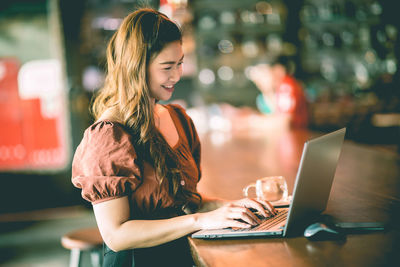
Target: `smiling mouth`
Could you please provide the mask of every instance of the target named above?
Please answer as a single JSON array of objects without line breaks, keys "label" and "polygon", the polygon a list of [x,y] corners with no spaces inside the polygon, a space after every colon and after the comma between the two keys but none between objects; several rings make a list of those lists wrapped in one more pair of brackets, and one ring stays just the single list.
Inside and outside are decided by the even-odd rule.
[{"label": "smiling mouth", "polygon": [[163,88],[169,91],[175,90],[174,89],[174,85],[167,86],[163,85],[162,86]]}]

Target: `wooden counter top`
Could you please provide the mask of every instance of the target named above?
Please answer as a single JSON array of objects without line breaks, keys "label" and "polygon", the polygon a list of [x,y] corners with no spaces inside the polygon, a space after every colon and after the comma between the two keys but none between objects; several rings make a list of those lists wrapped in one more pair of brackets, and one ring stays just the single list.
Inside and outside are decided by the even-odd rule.
[{"label": "wooden counter top", "polygon": [[[387,232],[348,235],[346,241],[325,241],[311,242],[303,237],[218,240],[189,239],[198,265],[215,267],[238,266],[252,267],[259,266],[400,266],[400,156],[375,150],[368,146],[354,143],[346,140],[343,147],[326,212],[339,221],[354,222],[380,221],[390,224]],[[271,127],[244,127],[224,132],[209,132],[201,136],[202,142],[202,166],[203,176],[198,186],[199,191],[208,195],[231,199],[242,198],[242,188],[258,178],[273,175],[282,175],[286,177],[290,194],[291,194],[304,143],[308,139],[323,134],[302,130],[289,130],[284,127],[278,128]]]}]

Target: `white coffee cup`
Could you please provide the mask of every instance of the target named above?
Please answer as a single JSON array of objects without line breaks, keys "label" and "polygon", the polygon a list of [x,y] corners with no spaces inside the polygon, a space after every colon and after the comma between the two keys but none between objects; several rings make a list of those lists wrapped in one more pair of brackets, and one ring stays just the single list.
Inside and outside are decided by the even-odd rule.
[{"label": "white coffee cup", "polygon": [[257,199],[264,200],[271,202],[276,202],[283,201],[287,200],[288,196],[288,190],[286,181],[283,176],[270,176],[268,177],[264,177],[256,180],[256,182],[248,185],[243,189],[244,196],[249,198],[249,190],[254,186]]}]

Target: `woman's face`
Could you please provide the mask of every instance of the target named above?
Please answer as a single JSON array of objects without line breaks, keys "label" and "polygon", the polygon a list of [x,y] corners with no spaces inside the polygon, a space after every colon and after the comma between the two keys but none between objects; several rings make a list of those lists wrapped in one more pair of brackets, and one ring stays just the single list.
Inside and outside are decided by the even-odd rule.
[{"label": "woman's face", "polygon": [[165,46],[163,50],[151,61],[148,70],[148,84],[150,91],[151,97],[155,100],[161,100],[165,101],[170,99],[174,90],[175,84],[179,81],[182,74],[182,66],[184,54],[183,53],[182,46],[180,41],[175,41]]}]

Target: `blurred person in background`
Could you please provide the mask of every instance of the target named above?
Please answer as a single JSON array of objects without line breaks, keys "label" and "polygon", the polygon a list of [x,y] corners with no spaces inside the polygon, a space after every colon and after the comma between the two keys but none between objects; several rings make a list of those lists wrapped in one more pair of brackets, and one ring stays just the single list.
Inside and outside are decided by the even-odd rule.
[{"label": "blurred person in background", "polygon": [[306,98],[301,84],[294,78],[291,72],[291,67],[293,63],[287,56],[280,56],[269,65],[265,64],[254,66],[250,73],[250,78],[261,92],[257,97],[256,100],[257,107],[261,113],[268,114],[274,114],[282,117],[282,120],[287,120],[290,126],[296,128],[300,128],[307,127],[308,123],[308,115]]},{"label": "blurred person in background", "polygon": [[158,100],[166,101],[170,99],[173,93],[175,84],[180,80],[184,55],[182,49],[182,36],[179,27],[166,16],[152,9],[144,8],[136,11],[127,16],[111,39],[107,49],[107,74],[105,84],[93,101],[92,109],[96,122],[85,131],[84,136],[74,155],[72,174],[72,181],[75,186],[82,189],[82,197],[93,204],[96,221],[104,241],[104,266],[194,266],[186,236],[196,230],[233,227],[248,228],[261,222],[249,208],[255,209],[265,216],[273,216],[276,212],[269,202],[247,199],[231,201],[201,196],[197,191],[196,186],[201,176],[200,159],[200,143],[194,124],[183,108],[175,104],[159,105]]}]

